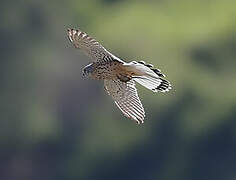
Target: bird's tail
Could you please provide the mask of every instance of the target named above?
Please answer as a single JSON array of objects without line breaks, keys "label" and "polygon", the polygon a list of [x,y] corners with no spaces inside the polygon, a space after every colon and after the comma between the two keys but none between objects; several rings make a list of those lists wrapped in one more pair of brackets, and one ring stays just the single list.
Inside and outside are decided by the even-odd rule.
[{"label": "bird's tail", "polygon": [[149,64],[147,64],[143,61],[135,62],[137,61],[132,61],[132,62],[127,64],[127,69],[133,71],[135,75],[131,77],[135,80],[135,81],[148,89],[152,90],[154,92],[166,92],[170,90],[171,89],[171,85],[170,82],[162,78],[166,76],[160,71],[160,70],[153,67],[153,65]]}]

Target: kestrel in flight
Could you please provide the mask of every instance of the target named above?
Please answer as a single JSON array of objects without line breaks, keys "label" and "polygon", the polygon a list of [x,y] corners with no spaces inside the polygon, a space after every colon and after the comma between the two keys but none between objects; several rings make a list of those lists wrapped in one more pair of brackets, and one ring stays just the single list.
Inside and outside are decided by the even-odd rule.
[{"label": "kestrel in flight", "polygon": [[168,92],[171,88],[171,84],[166,80],[162,78],[166,76],[158,69],[154,68],[152,64],[147,64],[143,61],[138,62],[134,61],[127,63],[122,60],[109,52],[97,41],[84,32],[78,29],[68,29],[68,36],[69,40],[73,43],[75,47],[80,49],[91,58],[93,62],[87,65],[83,70],[83,75],[97,80],[104,80],[104,87],[107,93],[114,99],[115,103],[124,115],[134,120],[139,124],[144,122],[145,112],[140,100],[138,96],[137,90],[135,86],[135,82],[136,82],[153,91],[154,92]]}]

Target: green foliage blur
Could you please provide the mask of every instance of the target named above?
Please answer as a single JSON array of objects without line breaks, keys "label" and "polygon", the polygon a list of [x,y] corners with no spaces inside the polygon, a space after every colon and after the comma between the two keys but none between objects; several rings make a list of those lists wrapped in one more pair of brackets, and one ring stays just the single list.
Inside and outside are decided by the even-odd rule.
[{"label": "green foliage blur", "polygon": [[[2,0],[0,7],[0,80],[1,84],[0,93],[0,180],[124,180],[128,179],[145,180],[235,180],[236,174],[236,0],[149,0],[145,1],[133,0],[100,0],[36,1],[24,0],[12,1]],[[80,51],[74,48],[67,38],[67,28],[79,28],[95,38],[109,50],[125,61],[143,60],[161,69],[173,86],[169,93],[154,93],[137,84],[139,95],[146,111],[145,123],[139,126],[123,116],[110,97],[105,93],[102,82],[82,78],[82,69],[90,60]]]}]

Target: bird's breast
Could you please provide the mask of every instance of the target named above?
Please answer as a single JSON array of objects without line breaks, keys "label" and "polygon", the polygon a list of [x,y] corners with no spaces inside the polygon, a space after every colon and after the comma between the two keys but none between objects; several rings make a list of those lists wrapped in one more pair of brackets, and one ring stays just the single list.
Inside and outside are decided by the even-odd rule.
[{"label": "bird's breast", "polygon": [[105,63],[101,63],[97,64],[95,70],[93,74],[93,78],[96,79],[100,80],[103,79],[112,79],[117,77],[117,74],[119,74],[121,70],[120,65],[121,67],[121,63],[117,62],[109,62]]}]

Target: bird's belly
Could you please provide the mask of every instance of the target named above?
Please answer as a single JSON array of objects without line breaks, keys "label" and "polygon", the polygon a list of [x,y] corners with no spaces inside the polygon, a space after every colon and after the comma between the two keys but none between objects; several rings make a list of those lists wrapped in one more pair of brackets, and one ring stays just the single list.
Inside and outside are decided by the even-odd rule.
[{"label": "bird's belly", "polygon": [[95,71],[93,73],[93,78],[96,79],[100,80],[103,79],[111,79],[116,78],[120,71],[120,64],[116,62],[113,63],[101,64],[97,66]]},{"label": "bird's belly", "polygon": [[111,79],[116,77],[117,72],[115,68],[107,67],[98,67],[94,73],[93,72],[93,76],[94,78],[99,80],[104,79]]},{"label": "bird's belly", "polygon": [[116,77],[114,73],[113,72],[103,71],[98,71],[94,74],[95,76],[94,75],[95,79],[101,80],[104,79],[114,79],[112,78]]}]

